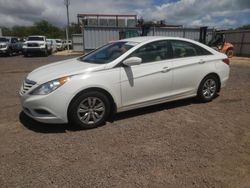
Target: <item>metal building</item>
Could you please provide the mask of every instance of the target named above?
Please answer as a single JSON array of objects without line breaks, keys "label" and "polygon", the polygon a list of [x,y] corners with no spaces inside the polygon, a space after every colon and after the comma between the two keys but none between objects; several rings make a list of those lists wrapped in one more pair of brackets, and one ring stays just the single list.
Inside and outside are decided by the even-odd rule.
[{"label": "metal building", "polygon": [[[140,35],[141,29],[139,28],[134,28],[136,27],[131,28],[125,27],[86,27],[82,29],[82,34],[73,34],[72,37],[73,50],[76,51],[90,50],[95,49],[111,41],[118,40],[119,40],[119,34],[121,31],[128,30],[132,30],[137,31]],[[198,41],[200,36],[200,30],[198,27],[197,29],[191,28],[151,28],[149,31],[148,36],[163,36],[178,37],[182,37],[192,39]],[[207,42],[211,39],[213,31],[213,29],[208,29],[207,36]],[[83,45],[84,42],[84,47]]]},{"label": "metal building", "polygon": [[85,27],[136,27],[137,19],[137,15],[129,14],[79,14],[77,15],[78,25]]},{"label": "metal building", "polygon": [[[78,23],[81,28],[82,34],[73,34],[72,37],[73,51],[86,51],[90,50],[95,49],[111,41],[118,40],[123,37],[120,36],[123,31],[126,31],[126,34],[131,31],[131,35],[124,37],[127,38],[127,37],[140,36],[143,32],[140,27],[136,27],[139,20],[137,20],[137,15],[129,14],[79,14],[77,15]],[[163,36],[182,37],[191,39],[195,40],[199,40],[200,36],[200,28],[184,28],[179,25],[166,25],[165,23],[164,27],[151,27],[147,32],[147,36]],[[213,30],[209,29],[207,31],[207,40],[210,40],[212,35]],[[137,32],[137,35],[133,34]]]}]

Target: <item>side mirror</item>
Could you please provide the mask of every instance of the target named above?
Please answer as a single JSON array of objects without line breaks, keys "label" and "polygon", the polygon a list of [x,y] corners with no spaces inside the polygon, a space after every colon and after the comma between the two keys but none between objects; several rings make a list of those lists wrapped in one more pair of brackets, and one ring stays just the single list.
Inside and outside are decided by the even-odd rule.
[{"label": "side mirror", "polygon": [[130,66],[137,65],[141,64],[142,60],[141,58],[137,57],[131,57],[123,61],[123,64],[127,66]]}]

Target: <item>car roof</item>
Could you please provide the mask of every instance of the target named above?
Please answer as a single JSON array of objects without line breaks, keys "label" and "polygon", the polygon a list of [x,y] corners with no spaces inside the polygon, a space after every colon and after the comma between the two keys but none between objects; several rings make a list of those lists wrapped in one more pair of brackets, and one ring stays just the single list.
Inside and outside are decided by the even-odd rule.
[{"label": "car roof", "polygon": [[44,37],[46,36],[38,35],[32,35],[30,36],[27,37]]},{"label": "car roof", "polygon": [[177,40],[189,42],[193,44],[195,44],[206,49],[212,53],[215,54],[221,53],[209,47],[208,46],[197,41],[185,38],[177,37],[171,37],[155,36],[144,36],[142,37],[138,37],[123,39],[119,41],[121,41],[135,43],[139,43],[143,44],[152,42],[162,40]]},{"label": "car roof", "polygon": [[120,41],[136,43],[145,43],[152,42],[160,40],[177,40],[189,42],[200,46],[210,51],[211,51],[212,49],[213,53],[217,53],[218,52],[214,50],[206,45],[201,43],[197,41],[186,38],[176,37],[171,37],[155,36],[145,36],[141,37],[137,37],[124,39],[120,40]]},{"label": "car roof", "polygon": [[195,41],[185,38],[175,37],[171,37],[155,36],[143,36],[141,37],[136,37],[119,40],[121,41],[132,42],[139,43],[152,41],[157,40],[181,40],[193,42]]}]

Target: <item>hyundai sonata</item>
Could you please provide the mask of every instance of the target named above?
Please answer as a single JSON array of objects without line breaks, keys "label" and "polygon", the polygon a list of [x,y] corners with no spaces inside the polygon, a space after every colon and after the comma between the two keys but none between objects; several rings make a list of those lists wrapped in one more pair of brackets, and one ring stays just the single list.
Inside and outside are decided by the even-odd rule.
[{"label": "hyundai sonata", "polygon": [[109,115],[114,112],[120,112],[175,100],[197,96],[203,102],[207,102],[211,101],[226,83],[229,77],[229,59],[223,54],[218,52],[207,46],[192,40],[182,38],[164,37],[138,37],[121,40],[109,43],[81,57],[62,61],[41,67],[28,74],[22,85],[20,90],[21,102],[24,112],[29,116],[38,121],[46,123],[66,123],[70,122],[83,128],[92,128],[104,123]]}]

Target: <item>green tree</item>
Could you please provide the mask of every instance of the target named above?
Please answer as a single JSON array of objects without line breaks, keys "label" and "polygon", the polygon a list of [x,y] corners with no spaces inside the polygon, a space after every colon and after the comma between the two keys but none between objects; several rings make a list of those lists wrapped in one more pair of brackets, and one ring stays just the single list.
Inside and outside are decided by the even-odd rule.
[{"label": "green tree", "polygon": [[81,33],[81,30],[78,24],[76,23],[74,23],[72,22],[69,27],[69,35],[70,39],[73,33],[74,34]]},{"label": "green tree", "polygon": [[3,27],[2,28],[2,32],[3,36],[12,36],[12,29],[11,28]]},{"label": "green tree", "polygon": [[[36,22],[31,26],[14,26],[10,28],[6,27],[2,27],[2,30],[3,36],[16,36],[21,38],[26,37],[32,35],[43,35],[47,37],[48,38],[58,38],[65,39],[66,37],[66,30],[65,28],[61,28],[53,25],[47,21],[46,20],[42,20],[37,22]],[[78,25],[79,24],[73,23],[72,22],[69,28],[69,36],[71,39],[71,35],[76,33],[80,33],[81,31]]]},{"label": "green tree", "polygon": [[65,34],[64,30],[55,26],[54,26],[48,22],[44,20],[37,22],[34,23],[34,25],[31,30],[32,31],[32,35],[44,35],[48,37],[49,38],[64,38]]},{"label": "green tree", "polygon": [[250,30],[250,24],[246,24],[248,25],[243,25],[243,26],[236,28],[239,30]]}]

